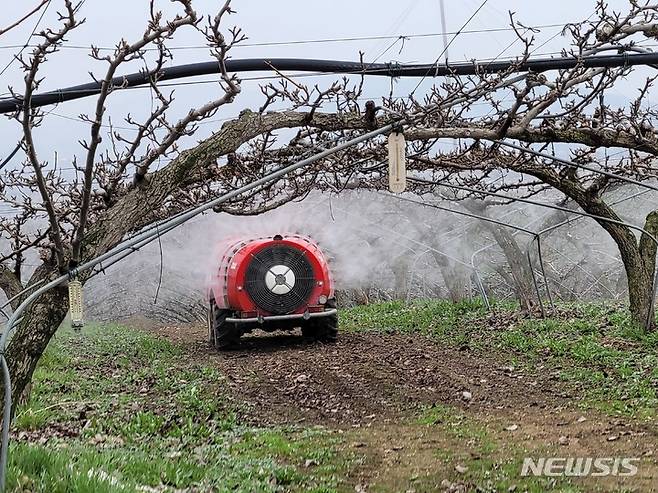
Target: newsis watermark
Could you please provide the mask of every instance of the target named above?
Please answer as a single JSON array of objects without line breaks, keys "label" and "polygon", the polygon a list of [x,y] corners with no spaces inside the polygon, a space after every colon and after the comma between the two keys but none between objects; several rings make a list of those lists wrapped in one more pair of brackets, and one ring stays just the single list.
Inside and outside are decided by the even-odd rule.
[{"label": "newsis watermark", "polygon": [[526,457],[523,462],[520,476],[539,476],[558,477],[562,476],[571,477],[583,477],[587,476],[596,477],[614,476],[625,477],[635,476],[638,472],[639,458],[585,457],[568,457],[534,458]]}]

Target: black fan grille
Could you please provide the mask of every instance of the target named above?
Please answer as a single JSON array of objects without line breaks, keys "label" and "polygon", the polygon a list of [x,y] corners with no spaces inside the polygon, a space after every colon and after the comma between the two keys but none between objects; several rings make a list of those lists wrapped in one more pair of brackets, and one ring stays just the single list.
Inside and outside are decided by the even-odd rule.
[{"label": "black fan grille", "polygon": [[[312,266],[306,257],[304,251],[285,245],[272,245],[265,248],[253,255],[245,275],[245,287],[248,294],[259,308],[274,314],[287,314],[307,303],[315,283],[315,279]],[[277,265],[285,265],[291,269],[295,277],[295,284],[287,294],[275,294],[266,286],[265,279],[268,270]]]}]

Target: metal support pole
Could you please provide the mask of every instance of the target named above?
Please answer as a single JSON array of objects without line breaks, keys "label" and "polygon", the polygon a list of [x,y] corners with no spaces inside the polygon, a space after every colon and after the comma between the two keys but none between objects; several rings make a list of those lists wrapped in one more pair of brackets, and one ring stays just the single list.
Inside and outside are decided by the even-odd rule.
[{"label": "metal support pole", "polygon": [[[538,255],[541,256],[541,248],[540,243],[542,235],[548,233],[568,224],[581,220],[585,216],[579,216],[567,219],[557,224],[548,227],[538,232],[535,239],[531,240],[526,247],[526,254],[528,255],[533,242],[536,239],[538,247]],[[611,206],[617,205],[624,202],[645,194],[649,193],[653,190],[642,190],[644,191],[637,192],[629,196],[610,203]],[[542,268],[542,273],[544,276],[544,280],[545,288],[550,300],[552,297],[548,281],[543,269],[543,262],[541,262]],[[551,304],[554,310],[554,304],[551,299]]]},{"label": "metal support pole", "polygon": [[411,294],[412,284],[414,279],[416,266],[420,258],[432,250],[427,249],[420,254],[416,256],[410,270],[411,274],[409,281],[408,280],[409,285],[407,290],[406,299],[406,303],[408,304],[410,300]]},{"label": "metal support pole", "polygon": [[[475,269],[475,257],[482,252],[498,244],[494,242],[489,244],[482,247],[474,252],[471,256],[471,264]],[[539,220],[541,218],[537,218],[526,225],[525,228],[527,229],[529,225]],[[541,304],[540,295],[539,291],[536,289],[537,296],[540,304]],[[528,256],[528,262],[531,270],[532,268],[532,262]]]},{"label": "metal support pole", "polygon": [[[540,202],[524,198],[515,197],[495,192],[491,192],[458,185],[449,184],[418,178],[409,178],[409,181],[413,181],[418,183],[437,186],[441,186],[505,199],[548,208],[585,217],[589,217],[598,221],[621,225],[640,232],[644,234],[658,247],[658,239],[642,227],[626,222],[588,213],[583,211],[578,211],[557,205]],[[651,327],[655,303],[658,287],[658,269],[654,268],[654,279],[652,289],[652,294],[649,308],[645,322],[645,328],[648,329]]]},{"label": "metal support pole", "polygon": [[[478,254],[495,244],[489,244],[473,252],[470,259],[470,263],[474,272],[476,271],[475,262],[475,258]],[[476,282],[480,290],[484,292],[484,287],[479,274],[476,277]],[[491,308],[490,307],[488,298],[486,301],[487,309]]]},{"label": "metal support pole", "polygon": [[542,275],[544,279],[545,289],[547,293],[552,310],[555,311],[555,307],[550,289],[548,283],[548,279],[545,272],[542,252],[540,238],[537,234],[534,239],[537,243],[537,250],[539,262],[540,267]]},{"label": "metal support pole", "polygon": [[544,305],[541,296],[534,268],[532,264],[531,258],[528,251],[527,258],[528,262],[530,266],[531,275],[533,282],[534,287],[537,294],[540,307],[541,314],[544,319],[546,315]]},{"label": "metal support pole", "polygon": [[[426,202],[395,195],[381,193],[381,195],[394,198],[398,200],[404,201],[453,213],[493,223],[503,227],[507,227],[534,236],[537,234],[533,231],[506,223],[487,217],[468,212],[455,210]],[[476,251],[471,258],[471,266],[475,274],[478,286],[482,294],[483,299],[488,309],[491,307],[481,279],[474,265],[473,260],[475,254],[480,251]],[[529,267],[532,273],[538,300],[542,310],[542,314],[544,315],[543,303],[541,299],[541,295],[534,275],[534,268],[528,254]],[[540,263],[542,261],[540,256]],[[543,272],[543,264],[542,269]]]},{"label": "metal support pole", "polygon": [[475,276],[476,280],[476,284],[477,284],[483,300],[487,309],[488,310],[492,309],[491,308],[490,302],[483,283],[481,278],[477,270],[473,268],[473,272]]},{"label": "metal support pole", "polygon": [[394,125],[390,124],[345,142],[335,147],[328,149],[308,158],[284,167],[261,178],[198,206],[169,220],[164,222],[156,228],[151,228],[114,247],[107,252],[89,261],[82,264],[71,271],[43,285],[26,298],[17,308],[8,320],[5,330],[0,338],[0,362],[5,392],[0,453],[0,491],[5,491],[8,450],[9,432],[11,417],[11,381],[5,354],[8,338],[20,315],[41,295],[51,289],[67,281],[69,276],[91,269],[102,262],[128,250],[135,251],[135,246],[148,240],[152,240],[160,236],[162,232],[169,231],[195,217],[201,213],[255,188],[268,183],[330,155],[393,130]]}]

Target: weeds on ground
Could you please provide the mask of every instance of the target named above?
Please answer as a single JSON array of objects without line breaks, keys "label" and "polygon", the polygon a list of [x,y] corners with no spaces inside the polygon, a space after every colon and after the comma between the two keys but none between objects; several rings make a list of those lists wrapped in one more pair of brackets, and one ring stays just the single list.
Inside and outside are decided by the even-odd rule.
[{"label": "weeds on ground", "polygon": [[449,346],[476,351],[497,352],[500,358],[515,365],[526,365],[536,371],[557,371],[562,379],[573,384],[584,397],[583,404],[614,414],[630,415],[641,418],[654,418],[658,409],[658,332],[647,334],[633,325],[627,312],[596,304],[560,305],[556,314],[545,319],[528,318],[520,315],[512,304],[495,304],[493,313],[489,314],[479,302],[469,301],[454,303],[443,300],[430,300],[407,304],[398,301],[355,307],[343,311],[341,318],[342,329],[350,331],[372,331],[414,333],[430,336]]},{"label": "weeds on ground", "polygon": [[35,372],[30,403],[17,411],[14,427],[16,437],[10,446],[9,491],[56,492],[93,492],[176,491],[194,487],[199,491],[335,491],[350,464],[350,458],[337,453],[338,436],[324,429],[272,428],[251,428],[237,422],[234,406],[223,391],[224,378],[216,369],[187,361],[178,347],[166,340],[120,326],[98,326],[85,329],[81,334],[66,331],[57,334]]},{"label": "weeds on ground", "polygon": [[[434,451],[434,455],[437,461],[437,476],[420,477],[415,480],[421,491],[425,491],[424,483],[437,484],[437,478],[441,478],[446,490],[467,491],[521,491],[538,493],[547,491],[570,492],[584,491],[572,482],[572,478],[564,477],[559,478],[526,476],[520,476],[524,457],[528,455],[528,450],[506,437],[502,438],[499,432],[492,430],[490,425],[480,421],[477,417],[465,414],[457,408],[439,404],[421,408],[414,424],[428,429],[428,432],[444,438]],[[543,455],[551,455],[547,450]]]}]

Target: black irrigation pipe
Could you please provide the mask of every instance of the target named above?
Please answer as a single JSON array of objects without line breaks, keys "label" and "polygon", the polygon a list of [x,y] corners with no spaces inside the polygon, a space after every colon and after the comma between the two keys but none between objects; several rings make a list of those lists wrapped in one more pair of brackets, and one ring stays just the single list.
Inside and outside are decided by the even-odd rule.
[{"label": "black irrigation pipe", "polygon": [[[403,65],[391,62],[387,63],[364,64],[360,62],[332,60],[286,58],[230,59],[225,62],[226,70],[232,73],[262,71],[295,71],[378,76],[389,77],[440,77],[458,75],[474,75],[499,72],[511,69],[516,72],[541,72],[553,70],[570,69],[580,66],[585,68],[626,67],[641,65],[649,65],[658,63],[658,53],[648,53],[630,54],[625,52],[620,54],[576,57],[563,57],[531,59],[524,61],[516,59],[482,62],[477,61],[442,64],[409,64]],[[39,94],[32,96],[31,107],[37,107],[91,96],[100,93],[101,80]],[[216,74],[220,72],[218,61],[209,61],[163,68],[158,75],[158,81],[163,81],[198,76]],[[112,84],[116,90],[138,86],[150,83],[150,72],[143,71],[112,78]],[[0,113],[14,112],[22,107],[22,99],[11,97],[0,101]]]},{"label": "black irrigation pipe", "polygon": [[[449,188],[515,201],[552,209],[564,212],[594,219],[600,222],[605,222],[624,226],[642,233],[646,235],[658,248],[658,239],[652,234],[643,228],[639,226],[627,222],[572,209],[565,207],[532,200],[479,189],[429,180],[421,178],[410,177],[408,180],[414,182],[427,185],[443,186]],[[658,269],[654,269],[654,275],[653,286],[647,318],[645,322],[645,328],[649,329],[651,325],[658,286]]]}]

